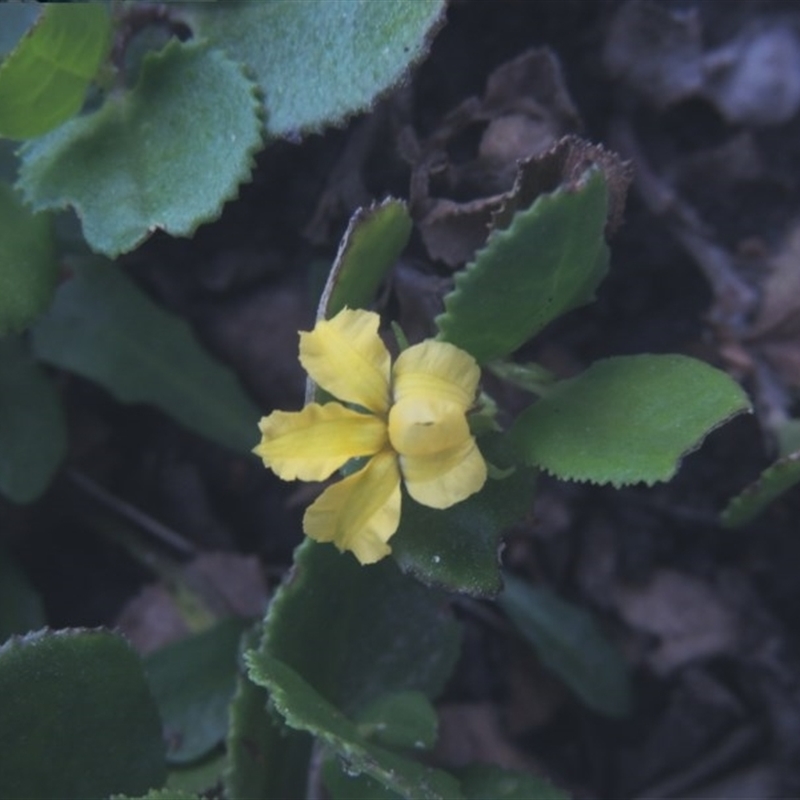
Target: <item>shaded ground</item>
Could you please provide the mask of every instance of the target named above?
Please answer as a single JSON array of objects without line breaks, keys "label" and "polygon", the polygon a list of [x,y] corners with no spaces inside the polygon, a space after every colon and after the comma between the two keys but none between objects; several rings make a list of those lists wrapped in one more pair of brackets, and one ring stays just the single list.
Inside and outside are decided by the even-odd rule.
[{"label": "shaded ground", "polygon": [[[800,543],[796,529],[800,492],[790,493],[748,528],[733,533],[718,526],[717,512],[775,456],[775,430],[792,410],[800,373],[792,291],[778,292],[783,304],[764,304],[771,274],[782,268],[786,288],[800,267],[791,245],[800,196],[800,10],[796,3],[687,1],[655,5],[594,0],[456,2],[426,64],[373,115],[299,145],[277,143],[262,153],[253,184],[192,242],[157,238],[127,258],[129,269],[160,303],[186,316],[209,347],[236,369],[265,412],[302,404],[303,376],[296,361],[297,331],[312,325],[315,299],[349,215],[356,207],[388,194],[408,198],[412,175],[429,172],[431,196],[465,200],[497,192],[510,163],[572,131],[632,158],[637,173],[622,227],[612,241],[612,266],[597,303],[557,323],[526,353],[565,375],[605,355],[642,352],[686,352],[728,369],[753,393],[759,413],[714,432],[669,486],[620,490],[544,482],[533,515],[507,538],[506,563],[594,612],[635,669],[636,705],[629,719],[612,722],[595,715],[566,693],[492,617],[459,607],[468,631],[464,657],[443,701],[443,748],[451,761],[493,760],[508,766],[534,766],[580,797],[783,797],[800,795]],[[309,494],[275,480],[256,462],[235,458],[146,409],[119,407],[95,386],[71,377],[66,393],[72,418],[73,463],[77,472],[182,534],[192,551],[233,551],[258,555],[273,582],[289,563]],[[44,504],[8,514],[26,567],[46,600],[52,625],[114,624],[124,604],[152,575],[118,546],[96,536],[88,519],[119,512],[91,495],[92,487],[65,476]],[[381,301],[412,335],[423,336],[453,267],[431,257],[419,234]],[[540,75],[492,115],[461,126],[443,122],[448,112],[471,96],[481,97],[492,70],[533,48],[549,47],[563,71],[563,83]],[[425,216],[427,196],[415,194],[418,217]],[[502,399],[511,413],[521,401],[510,394]],[[424,161],[435,150],[448,168]]]}]

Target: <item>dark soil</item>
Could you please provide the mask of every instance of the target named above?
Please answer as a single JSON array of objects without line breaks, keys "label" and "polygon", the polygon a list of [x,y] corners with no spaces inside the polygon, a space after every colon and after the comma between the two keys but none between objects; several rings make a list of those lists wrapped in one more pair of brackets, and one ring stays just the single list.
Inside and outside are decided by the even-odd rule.
[{"label": "dark soil", "polygon": [[[785,361],[770,361],[764,339],[748,339],[772,260],[788,239],[800,198],[800,116],[790,108],[780,119],[764,120],[774,109],[733,112],[704,90],[656,92],[652,69],[674,77],[679,44],[664,44],[666,22],[621,33],[627,65],[611,69],[607,49],[624,4],[615,0],[455,1],[426,62],[371,115],[299,144],[274,143],[260,155],[252,183],[190,241],[157,236],[125,260],[126,268],[158,302],[188,319],[209,349],[235,369],[264,412],[302,405],[305,378],[296,361],[297,331],[313,325],[316,298],[349,216],[358,206],[389,195],[408,198],[411,168],[397,145],[409,127],[423,144],[440,130],[447,113],[470,96],[481,96],[492,70],[532,48],[547,47],[555,54],[580,121],[553,123],[557,135],[574,132],[632,159],[636,172],[622,227],[611,239],[612,267],[595,304],[572,313],[546,331],[526,353],[567,374],[607,355],[647,352],[686,352],[730,371],[754,396],[758,412],[714,431],[669,485],[616,489],[543,481],[531,519],[508,536],[504,559],[511,568],[589,610],[624,653],[634,674],[635,700],[630,716],[611,721],[587,709],[541,668],[526,647],[466,607],[459,608],[467,627],[465,653],[442,701],[442,717],[479,732],[466,743],[450,742],[452,760],[478,759],[538,770],[579,797],[773,798],[800,796],[800,492],[789,492],[744,530],[724,530],[718,512],[775,457],[775,418],[792,412],[798,378]],[[92,520],[116,513],[113,498],[126,501],[180,534],[187,547],[158,545],[180,561],[197,552],[224,551],[257,555],[272,582],[289,566],[307,497],[267,473],[256,460],[241,459],[183,430],[153,410],[120,406],[88,381],[63,377],[70,416],[72,475],[61,476],[45,500],[25,510],[0,508],[16,552],[42,595],[52,626],[115,624],[126,602],[154,577],[122,545],[98,534]],[[748,42],[770,29],[786,33],[789,55],[774,78],[788,106],[799,81],[800,5],[756,0],[675,0],[655,7],[679,20],[691,19],[703,55],[737,42],[734,63],[746,62]],[[422,336],[453,268],[431,258],[417,235],[382,299],[383,307]],[[485,121],[449,140],[447,153],[455,164],[471,163],[486,127]],[[703,243],[722,256],[722,274],[688,238],[687,208],[700,223]],[[92,496],[75,472],[109,494],[110,504]],[[797,352],[800,342],[781,329],[782,353]],[[753,292],[746,297],[724,291],[739,281]],[[659,206],[653,182],[672,198]]]}]

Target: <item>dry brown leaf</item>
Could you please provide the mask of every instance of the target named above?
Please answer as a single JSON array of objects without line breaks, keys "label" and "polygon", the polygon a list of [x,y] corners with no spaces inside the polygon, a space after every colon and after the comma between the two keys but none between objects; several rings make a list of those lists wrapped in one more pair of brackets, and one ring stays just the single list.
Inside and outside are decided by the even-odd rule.
[{"label": "dry brown leaf", "polygon": [[739,636],[735,616],[724,604],[712,586],[687,574],[663,568],[653,574],[648,584],[640,587],[618,586],[614,592],[614,601],[620,615],[632,627],[659,637],[660,645],[647,657],[651,666],[658,674],[668,674],[691,662],[734,651]]}]

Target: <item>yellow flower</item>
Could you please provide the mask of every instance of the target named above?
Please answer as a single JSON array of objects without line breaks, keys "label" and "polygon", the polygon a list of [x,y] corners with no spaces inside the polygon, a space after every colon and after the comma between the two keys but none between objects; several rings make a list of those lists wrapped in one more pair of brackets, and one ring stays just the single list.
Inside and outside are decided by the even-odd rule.
[{"label": "yellow flower", "polygon": [[300,333],[300,361],[310,376],[324,391],[363,410],[354,410],[336,402],[308,404],[301,412],[274,412],[259,422],[262,439],[254,451],[282,480],[324,481],[352,458],[370,457],[365,466],[327,488],[304,514],[304,533],[320,542],[333,542],[341,551],[350,550],[363,565],[376,562],[392,551],[387,543],[399,526],[401,507],[401,477],[410,496],[423,505],[442,510],[481,490],[486,478],[486,465],[469,429],[466,414],[474,400],[481,371],[472,356],[450,344],[429,340],[405,349],[392,366],[390,355],[378,334],[379,316],[373,312],[345,309],[330,320],[318,322],[313,331]]}]

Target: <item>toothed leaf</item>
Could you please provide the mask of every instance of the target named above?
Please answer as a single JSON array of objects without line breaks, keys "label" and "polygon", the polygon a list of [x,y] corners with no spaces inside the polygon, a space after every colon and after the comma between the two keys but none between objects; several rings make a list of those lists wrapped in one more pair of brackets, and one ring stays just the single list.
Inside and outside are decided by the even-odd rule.
[{"label": "toothed leaf", "polygon": [[0,716],[0,748],[3,754],[3,766],[0,772],[0,798],[102,800],[113,793],[125,792],[134,795],[163,784],[166,774],[161,726],[156,705],[149,691],[139,657],[122,637],[103,630],[67,630],[55,632],[43,631],[21,638],[13,637],[0,650],[0,694],[3,698],[3,712]]},{"label": "toothed leaf", "polygon": [[160,52],[146,57],[139,81],[132,91],[109,97],[97,112],[72,120],[51,133],[22,147],[19,186],[35,210],[74,207],[81,219],[86,240],[94,250],[112,256],[133,249],[158,228],[177,236],[190,236],[200,224],[218,216],[225,201],[235,196],[239,184],[250,177],[253,153],[261,146],[261,122],[254,84],[243,74],[241,66],[229,60],[222,52],[196,44],[173,41]]},{"label": "toothed leaf", "polygon": [[427,52],[434,34],[444,20],[445,0],[393,0],[387,3],[368,0],[350,0],[346,2],[291,2],[275,0],[269,2],[212,4],[186,9],[183,13],[196,36],[206,38],[249,68],[263,90],[267,112],[266,127],[271,136],[293,138],[302,133],[317,132],[330,125],[341,124],[348,116],[371,109],[377,96],[401,82],[410,66],[422,59]]},{"label": "toothed leaf", "polygon": [[649,484],[670,479],[676,472],[683,456],[697,448],[708,433],[734,416],[750,408],[749,400],[741,388],[724,373],[692,358],[679,355],[642,355],[610,358],[596,363],[578,377],[558,383],[519,417],[507,435],[525,461],[563,479],[620,485],[642,482]]},{"label": "toothed leaf", "polygon": [[387,788],[397,792],[404,797],[413,797],[422,800],[458,800],[462,797],[456,780],[445,772],[431,768],[389,751],[369,741],[361,735],[356,725],[320,694],[294,670],[285,663],[262,652],[256,654],[251,651],[248,655],[251,679],[268,689],[274,706],[290,727],[311,732],[325,743],[347,763],[349,772],[367,774]]},{"label": "toothed leaf", "polygon": [[470,353],[481,363],[503,358],[518,348],[551,321],[570,310],[593,300],[595,290],[607,272],[608,252],[604,239],[608,203],[605,181],[600,170],[591,169],[574,189],[561,188],[538,197],[530,207],[516,214],[508,227],[491,233],[485,247],[476,254],[475,260],[456,276],[454,289],[445,299],[445,312],[437,318],[440,339],[452,343]]}]

